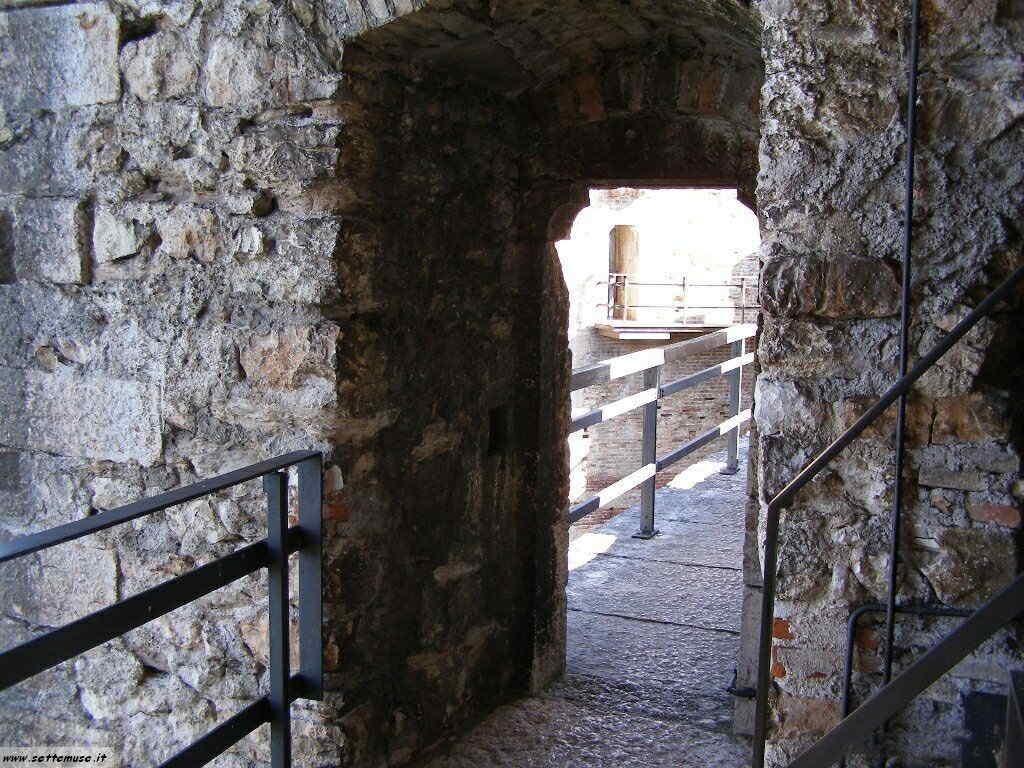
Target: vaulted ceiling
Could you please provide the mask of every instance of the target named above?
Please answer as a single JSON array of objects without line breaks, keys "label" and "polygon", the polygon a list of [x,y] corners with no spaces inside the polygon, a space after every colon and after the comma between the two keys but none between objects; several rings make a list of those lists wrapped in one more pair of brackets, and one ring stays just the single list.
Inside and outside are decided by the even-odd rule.
[{"label": "vaulted ceiling", "polygon": [[504,93],[515,94],[546,85],[567,74],[589,68],[616,51],[666,48],[685,55],[716,56],[751,64],[759,59],[760,21],[757,12],[740,0],[438,0],[393,22],[368,31],[354,41],[354,51],[368,54],[377,66],[424,68],[472,80]]}]

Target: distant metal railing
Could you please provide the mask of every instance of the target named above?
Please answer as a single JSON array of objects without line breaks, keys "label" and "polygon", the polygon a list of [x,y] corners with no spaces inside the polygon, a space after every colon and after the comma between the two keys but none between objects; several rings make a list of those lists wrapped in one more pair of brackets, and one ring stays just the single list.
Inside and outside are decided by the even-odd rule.
[{"label": "distant metal railing", "polygon": [[[758,283],[758,276],[739,276],[734,278],[737,282],[698,283],[685,280],[678,282],[645,279],[639,280],[626,273],[609,273],[608,281],[598,281],[598,285],[604,284],[608,286],[607,302],[596,305],[606,307],[608,320],[627,319],[630,310],[639,309],[655,309],[676,310],[683,315],[684,325],[686,313],[691,310],[720,310],[731,309],[740,311],[739,324],[746,323],[747,310],[758,311],[761,306],[756,302],[747,304],[748,291],[751,286],[756,294]],[[682,304],[636,304],[628,302],[628,290],[632,287],[681,287]],[[740,299],[737,303],[714,305],[696,305],[688,302],[688,292],[689,288],[717,288],[738,289]]]},{"label": "distant metal railing", "polygon": [[[288,768],[291,764],[290,703],[298,698],[321,700],[323,695],[322,650],[321,529],[322,457],[315,452],[294,452],[41,532],[0,543],[0,563],[27,555],[262,477],[268,510],[267,537],[191,571],[26,642],[0,654],[0,691],[166,614],[264,567],[269,571],[269,693],[231,717],[163,763],[159,768],[193,768],[204,765],[264,723],[270,723],[272,768]],[[288,556],[299,552],[299,616],[300,672],[289,675]],[[280,470],[297,467],[298,485],[298,525],[288,528],[288,475]]]},{"label": "distant metal railing", "polygon": [[[744,341],[756,335],[756,325],[748,324],[734,326],[702,335],[698,338],[616,357],[573,371],[570,388],[573,392],[635,373],[644,373],[644,389],[640,392],[604,405],[575,417],[570,426],[570,435],[640,407],[644,407],[643,420],[641,467],[589,499],[568,509],[568,519],[571,524],[638,486],[642,488],[641,529],[634,535],[639,538],[650,538],[657,534],[654,525],[655,475],[659,472],[721,436],[727,437],[727,463],[723,473],[732,474],[738,471],[738,440],[740,426],[751,417],[750,409],[741,411],[741,395],[742,367],[754,361],[754,353],[744,353]],[[658,400],[723,375],[729,377],[730,415],[728,419],[661,457],[656,457]],[[730,344],[732,358],[664,385],[660,383],[662,369],[666,363]]]}]

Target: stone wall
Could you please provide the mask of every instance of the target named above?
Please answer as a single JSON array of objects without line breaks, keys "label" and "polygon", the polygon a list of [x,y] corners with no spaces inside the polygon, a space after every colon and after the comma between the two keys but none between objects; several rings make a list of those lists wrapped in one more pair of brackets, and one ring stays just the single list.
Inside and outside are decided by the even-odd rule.
[{"label": "stone wall", "polygon": [[[278,8],[186,3],[132,7],[87,3],[0,12],[0,72],[5,84],[0,115],[0,283],[0,424],[4,537],[27,533],[82,517],[293,449],[312,448],[328,451],[328,491],[340,485],[342,472],[331,452],[338,432],[352,431],[340,410],[337,346],[342,328],[328,310],[341,300],[335,251],[343,225],[331,206],[312,204],[317,181],[335,176],[339,121],[320,99],[333,95],[341,78],[315,50],[299,20]],[[146,765],[166,757],[257,697],[266,677],[266,577],[251,576],[10,690],[0,706],[0,741],[6,744],[98,744],[120,748],[127,765]],[[3,566],[3,643],[5,647],[170,578],[265,535],[262,491],[254,482]],[[297,749],[313,761],[334,761],[345,741],[339,727],[311,705],[296,705]],[[264,728],[224,759],[224,765],[250,765],[264,753]]]},{"label": "stone wall", "polygon": [[[760,459],[758,480],[762,505],[897,378],[899,281],[900,277],[907,4],[880,2],[827,4],[789,0],[763,3],[765,66],[758,203],[763,226],[761,374],[755,396]],[[911,359],[919,358],[1021,259],[1020,213],[1024,199],[1024,156],[1020,100],[1022,36],[1019,3],[923,3]],[[899,602],[976,607],[1019,572],[1021,412],[1020,294],[953,349],[916,387],[910,399]],[[770,764],[781,765],[836,720],[845,623],[852,606],[885,598],[893,472],[894,415],[891,411],[808,486],[783,516],[773,659],[774,684]],[[890,732],[886,750],[907,765],[958,765],[965,696],[976,691],[1003,694],[1006,669],[1021,666],[1019,625],[1003,632],[916,701]],[[858,702],[879,686],[884,634],[876,616],[857,634],[855,692]],[[949,621],[900,618],[896,635],[896,668],[904,668],[951,626]]]},{"label": "stone wall", "polygon": [[[5,538],[42,529],[296,448],[325,451],[327,701],[296,704],[296,752],[306,764],[401,765],[510,696],[551,679],[563,664],[567,397],[566,299],[553,249],[594,181],[652,179],[738,188],[751,200],[756,165],[758,65],[756,17],[730,0],[701,4],[686,15],[654,3],[637,12],[609,2],[599,15],[563,6],[446,4],[412,14],[422,3],[208,2],[40,4],[6,0],[0,17],[0,415],[0,525]],[[7,744],[86,743],[119,746],[131,766],[161,760],[252,700],[266,684],[265,585],[255,575],[11,690],[0,708],[0,741]],[[5,647],[262,537],[262,493],[252,484],[3,567],[3,643]],[[251,766],[266,759],[265,728],[221,758],[224,765]],[[586,45],[566,47],[564,29]]]}]

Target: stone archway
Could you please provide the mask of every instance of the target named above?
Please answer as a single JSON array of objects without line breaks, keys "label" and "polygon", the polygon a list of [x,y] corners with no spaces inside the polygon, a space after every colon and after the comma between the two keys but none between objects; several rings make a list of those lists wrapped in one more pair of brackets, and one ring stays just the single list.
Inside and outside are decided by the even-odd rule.
[{"label": "stone archway", "polygon": [[[756,14],[725,2],[692,19],[668,2],[663,9],[608,8],[595,19],[572,4],[510,6],[491,12],[428,6],[360,35],[345,49],[340,168],[347,228],[337,252],[345,304],[353,308],[338,344],[340,394],[356,419],[391,412],[387,422],[337,445],[338,464],[358,468],[334,501],[339,513],[331,537],[339,575],[328,629],[342,654],[337,679],[344,704],[338,718],[349,735],[348,759],[360,764],[386,752],[411,755],[468,724],[500,702],[548,683],[564,666],[567,462],[565,452],[568,410],[567,297],[554,248],[586,201],[589,186],[643,183],[647,186],[732,187],[752,206],[757,169],[758,103],[761,73]],[[566,45],[564,30],[585,22],[587,39]],[[672,25],[655,23],[671,11]],[[345,587],[343,572],[359,589]]]}]

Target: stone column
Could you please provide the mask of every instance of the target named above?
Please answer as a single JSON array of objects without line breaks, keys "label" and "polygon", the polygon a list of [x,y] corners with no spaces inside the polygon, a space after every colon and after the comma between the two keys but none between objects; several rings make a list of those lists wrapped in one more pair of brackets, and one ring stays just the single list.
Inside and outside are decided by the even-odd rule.
[{"label": "stone column", "polygon": [[[627,274],[631,280],[639,273],[639,229],[631,225],[616,225],[609,231],[609,274]],[[615,319],[635,320],[637,314],[635,309],[626,310],[622,305],[637,305],[640,291],[635,287],[623,289],[620,284],[610,292],[611,302],[614,306],[611,315]]]}]

